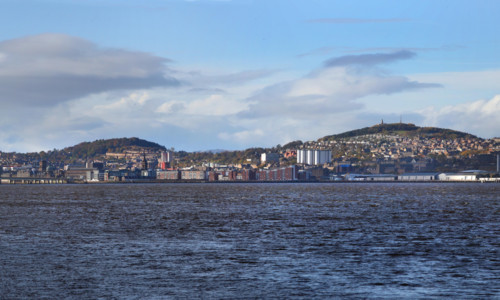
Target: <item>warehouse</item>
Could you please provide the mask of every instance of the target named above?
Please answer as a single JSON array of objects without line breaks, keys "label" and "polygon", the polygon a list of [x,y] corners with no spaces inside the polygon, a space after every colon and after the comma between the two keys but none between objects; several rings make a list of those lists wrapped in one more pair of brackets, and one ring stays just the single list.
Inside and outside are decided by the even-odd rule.
[{"label": "warehouse", "polygon": [[433,181],[438,180],[438,177],[439,173],[405,173],[407,174],[398,175],[398,181]]},{"label": "warehouse", "polygon": [[477,170],[466,170],[468,171],[464,171],[456,173],[442,173],[438,175],[438,179],[442,181],[475,181],[479,180],[479,178],[487,176],[489,174],[487,171]]}]

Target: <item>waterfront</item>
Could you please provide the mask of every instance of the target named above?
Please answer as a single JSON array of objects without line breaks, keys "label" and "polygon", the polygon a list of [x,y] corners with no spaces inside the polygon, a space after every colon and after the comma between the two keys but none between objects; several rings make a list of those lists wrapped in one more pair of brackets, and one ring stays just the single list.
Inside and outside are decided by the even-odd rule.
[{"label": "waterfront", "polygon": [[500,186],[496,184],[439,183],[317,184],[235,184],[135,184],[22,186],[0,185],[0,268],[1,274],[0,291],[4,298],[298,298],[364,297],[453,298],[500,298]]}]

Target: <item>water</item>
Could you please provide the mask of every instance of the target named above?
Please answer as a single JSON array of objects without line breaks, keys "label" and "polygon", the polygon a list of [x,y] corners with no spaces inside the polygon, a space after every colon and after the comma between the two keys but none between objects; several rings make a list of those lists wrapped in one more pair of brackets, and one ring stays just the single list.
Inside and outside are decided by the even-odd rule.
[{"label": "water", "polygon": [[0,293],[2,299],[107,298],[166,298],[361,298],[500,298],[500,184],[384,184],[341,183],[337,184],[151,184],[83,185],[0,185]]}]

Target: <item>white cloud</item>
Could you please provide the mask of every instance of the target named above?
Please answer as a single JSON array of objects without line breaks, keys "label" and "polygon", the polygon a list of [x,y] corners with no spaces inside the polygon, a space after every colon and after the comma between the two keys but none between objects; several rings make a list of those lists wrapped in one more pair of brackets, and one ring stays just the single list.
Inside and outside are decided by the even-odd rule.
[{"label": "white cloud", "polygon": [[166,102],[159,106],[156,110],[157,113],[172,114],[178,113],[184,109],[185,109],[183,102],[177,101],[172,101],[170,102]]},{"label": "white cloud", "polygon": [[262,129],[258,128],[259,129],[246,130],[238,131],[233,133],[229,133],[225,132],[218,134],[218,137],[222,139],[244,144],[249,142],[247,141],[252,140],[262,140],[262,139],[266,134]]},{"label": "white cloud", "polygon": [[429,107],[418,112],[424,117],[424,125],[443,127],[468,132],[486,138],[496,137],[500,136],[500,95],[496,95],[491,100],[479,100],[453,105],[448,105],[441,108]]},{"label": "white cloud", "polygon": [[408,51],[389,53],[390,54],[352,55],[330,59],[325,62],[325,67],[315,70],[305,77],[274,85],[263,89],[247,100],[251,103],[249,109],[241,114],[242,117],[251,118],[273,117],[286,115],[301,119],[319,118],[334,114],[357,111],[363,108],[363,104],[357,100],[365,97],[375,95],[387,95],[412,90],[418,90],[428,88],[440,87],[440,84],[424,83],[410,80],[403,76],[393,75],[376,65],[391,63],[398,60],[411,58],[415,55]]},{"label": "white cloud", "polygon": [[120,100],[108,104],[104,104],[95,106],[95,109],[99,111],[104,111],[108,110],[113,111],[122,111],[129,110],[135,106],[143,106],[150,98],[148,91],[134,91],[128,95],[120,98]]},{"label": "white cloud", "polygon": [[410,76],[416,80],[422,80],[434,82],[438,82],[444,86],[448,90],[454,91],[458,94],[462,94],[465,92],[471,92],[478,93],[476,92],[486,91],[489,93],[494,90],[498,91],[498,79],[500,75],[500,70],[496,69],[491,70],[470,71],[464,72],[442,72],[423,74],[415,74]]},{"label": "white cloud", "polygon": [[[441,84],[443,88],[435,89],[422,89],[417,92],[414,90],[409,90],[394,94],[386,95],[369,95],[358,100],[364,105],[366,111],[376,114],[382,115],[388,112],[396,113],[398,121],[401,113],[405,120],[405,116],[421,110],[426,107],[434,106],[436,110],[446,106],[453,106],[459,103],[467,103],[476,99],[488,99],[495,95],[500,93],[498,82],[498,78],[500,78],[500,70],[483,70],[481,71],[453,72],[441,72],[421,74],[414,74],[408,75],[409,80],[421,82],[435,82]],[[483,135],[480,131],[478,134]]]},{"label": "white cloud", "polygon": [[[82,39],[63,35],[41,35],[0,43],[0,106],[0,144],[3,150],[29,151],[67,147],[82,141],[127,136],[139,136],[180,150],[231,149],[282,144],[298,139],[307,140],[374,124],[366,122],[379,121],[377,108],[384,117],[399,111],[393,107],[380,105],[383,99],[399,96],[398,101],[417,117],[424,116],[426,125],[435,125],[464,130],[471,128],[482,136],[493,133],[500,125],[495,118],[498,113],[498,96],[493,99],[424,109],[427,105],[416,96],[443,94],[449,86],[473,94],[484,90],[485,85],[495,89],[499,72],[493,72],[483,80],[475,79],[473,74],[464,75],[459,73],[446,76],[431,74],[404,76],[387,72],[381,65],[415,57],[410,52],[367,55],[351,55],[331,59],[305,76],[283,71],[261,70],[240,71],[236,70],[169,70],[164,66],[168,60],[144,53],[113,49],[104,49]],[[184,84],[178,85],[164,77],[166,73]],[[444,88],[429,89],[440,85],[421,82],[444,82]],[[36,80],[30,74],[30,70],[40,75]],[[370,100],[377,109],[370,108]],[[33,68],[29,69],[29,60]]]},{"label": "white cloud", "polygon": [[355,71],[348,68],[338,67],[336,68],[329,68],[321,71],[308,78],[301,79],[294,82],[287,96],[292,97],[301,97],[311,95],[334,96],[339,99],[346,100],[357,99],[372,94],[390,94],[406,90],[429,87],[434,87],[437,85],[424,84],[409,80],[402,76],[375,74],[377,73]]},{"label": "white cloud", "polygon": [[186,113],[190,114],[199,115],[205,115],[218,116],[231,115],[239,112],[243,110],[246,106],[245,104],[241,104],[237,101],[233,99],[226,97],[222,95],[211,95],[207,98],[193,101],[186,105],[185,109]]}]

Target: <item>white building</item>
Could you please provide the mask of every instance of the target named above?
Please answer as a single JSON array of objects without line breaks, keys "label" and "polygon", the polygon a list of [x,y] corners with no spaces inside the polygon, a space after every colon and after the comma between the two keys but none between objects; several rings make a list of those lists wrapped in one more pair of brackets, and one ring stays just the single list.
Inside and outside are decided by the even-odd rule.
[{"label": "white building", "polygon": [[261,163],[272,162],[279,162],[279,154],[277,153],[262,153],[261,156]]},{"label": "white building", "polygon": [[160,161],[163,162],[168,163],[172,162],[173,158],[173,152],[169,151],[164,151],[166,152],[161,152],[161,156]]},{"label": "white building", "polygon": [[325,163],[330,163],[332,155],[330,150],[322,150],[304,149],[300,149],[302,150],[297,150],[297,163],[301,164],[314,165],[321,165]]},{"label": "white building", "polygon": [[406,173],[398,176],[398,181],[430,181],[437,180],[439,174],[437,173]]},{"label": "white building", "polygon": [[466,170],[468,171],[464,171],[457,173],[442,173],[438,175],[438,179],[442,181],[476,181],[480,179],[482,177],[488,174],[488,172],[480,170]]}]

